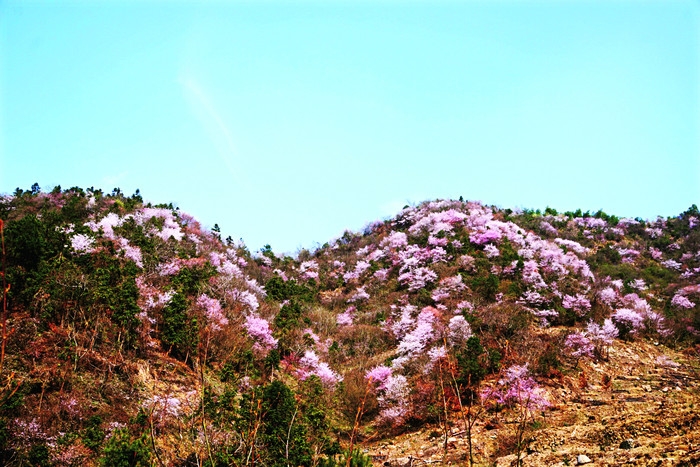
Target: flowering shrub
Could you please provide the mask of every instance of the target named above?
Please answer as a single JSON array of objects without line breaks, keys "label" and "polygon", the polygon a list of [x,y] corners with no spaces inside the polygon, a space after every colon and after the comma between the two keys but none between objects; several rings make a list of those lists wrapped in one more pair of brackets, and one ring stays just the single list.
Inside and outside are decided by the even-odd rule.
[{"label": "flowering shrub", "polygon": [[476,232],[470,235],[470,241],[475,244],[481,245],[489,243],[495,243],[500,241],[502,237],[502,233],[498,230],[486,230],[482,232]]},{"label": "flowering shrub", "polygon": [[403,247],[405,247],[408,243],[406,234],[402,232],[393,232],[385,238],[380,245],[385,245],[390,248],[397,249]]},{"label": "flowering shrub", "polygon": [[393,374],[392,368],[384,365],[379,365],[366,373],[365,377],[373,383],[375,383],[378,390],[386,390],[389,379]]},{"label": "flowering shrub", "polygon": [[519,405],[525,408],[529,411],[542,410],[551,405],[544,391],[531,376],[529,376],[528,364],[523,365],[514,365],[505,370],[504,375],[498,382],[497,387],[487,388],[482,393],[482,398],[486,403],[493,402],[500,405],[509,406]]},{"label": "flowering shrub", "polygon": [[337,316],[337,325],[352,325],[354,318],[354,313],[357,309],[353,306],[351,306],[346,309],[346,311],[342,313]]},{"label": "flowering shrub", "polygon": [[326,386],[332,387],[343,379],[338,374],[331,369],[327,363],[321,361],[314,351],[308,349],[299,361],[300,368],[298,374],[300,379],[304,380],[310,376],[313,375],[317,376],[322,382]]},{"label": "flowering shrub", "polygon": [[595,344],[598,349],[611,344],[616,337],[618,337],[619,331],[610,318],[604,320],[604,322],[602,326],[590,321],[587,327],[588,335]]},{"label": "flowering shrub", "polygon": [[244,326],[250,337],[254,340],[256,348],[265,352],[275,347],[278,342],[273,336],[268,321],[252,314],[251,314],[246,317],[246,320]]},{"label": "flowering shrub", "polygon": [[586,357],[593,358],[594,354],[594,345],[584,332],[576,332],[575,333],[569,334],[566,339],[564,344],[568,354],[573,357],[578,361],[581,357]]},{"label": "flowering shrub", "polygon": [[366,292],[364,287],[359,287],[348,300],[348,302],[354,302],[359,301],[366,300],[370,298],[370,295]]},{"label": "flowering shrub", "polygon": [[411,359],[421,354],[428,344],[432,342],[436,337],[434,325],[436,321],[436,312],[438,311],[431,307],[425,307],[419,314],[415,322],[415,327],[403,337],[397,348],[397,353],[400,357],[393,361],[393,368],[400,368]]},{"label": "flowering shrub", "polygon": [[675,307],[681,309],[691,309],[697,305],[679,292],[672,297],[671,304]]},{"label": "flowering shrub", "polygon": [[665,267],[669,269],[676,270],[680,270],[683,264],[679,262],[672,259],[667,259],[669,260],[663,261],[660,263]]},{"label": "flowering shrub", "polygon": [[[577,225],[585,227],[591,229],[603,229],[607,226],[607,222],[603,219],[591,217],[586,217],[582,218],[578,217],[573,219],[573,220]],[[635,222],[635,221],[630,219],[630,221]]]},{"label": "flowering shrub", "polygon": [[222,311],[221,305],[218,300],[207,296],[206,294],[202,294],[198,298],[196,302],[198,306],[204,309],[205,315],[209,321],[212,330],[217,331],[221,329],[224,326],[228,324],[228,320]]},{"label": "flowering shrub", "polygon": [[615,311],[611,317],[613,322],[617,325],[620,333],[620,337],[624,338],[630,335],[634,335],[643,328],[644,323],[644,319],[642,315],[636,311],[631,309],[622,308]]},{"label": "flowering shrub", "polygon": [[567,309],[571,309],[575,311],[579,316],[583,316],[590,310],[591,306],[590,302],[585,296],[581,294],[577,294],[576,296],[564,295],[562,302],[562,306]]},{"label": "flowering shrub", "polygon": [[590,249],[583,247],[580,243],[570,240],[557,238],[553,241],[561,246],[571,250],[578,254],[586,254]]},{"label": "flowering shrub", "polygon": [[472,331],[471,327],[464,317],[460,315],[458,315],[451,318],[448,325],[449,333],[449,342],[454,346],[460,345],[467,341],[472,335]]},{"label": "flowering shrub", "polygon": [[606,287],[598,292],[597,296],[600,301],[608,306],[613,306],[618,299],[618,295],[616,291],[611,287]]},{"label": "flowering shrub", "polygon": [[381,420],[391,425],[396,426],[404,422],[409,413],[409,387],[407,378],[402,375],[395,375],[393,374],[386,377],[382,386],[378,400],[380,411],[379,415]]},{"label": "flowering shrub", "polygon": [[390,270],[388,268],[384,268],[376,271],[372,276],[376,278],[381,282],[387,281]]},{"label": "flowering shrub", "polygon": [[398,279],[400,283],[408,285],[408,291],[415,291],[424,288],[429,283],[434,282],[437,278],[437,274],[433,271],[425,267],[418,267],[400,275]]},{"label": "flowering shrub", "polygon": [[299,267],[300,277],[307,279],[318,279],[319,275],[319,264],[315,261],[311,260],[307,261],[301,263]]},{"label": "flowering shrub", "polygon": [[109,213],[98,222],[91,221],[86,223],[85,225],[90,228],[93,232],[97,232],[101,230],[104,237],[110,239],[115,239],[116,237],[113,229],[122,225],[123,221],[117,214],[113,213]]},{"label": "flowering shrub", "polygon": [[497,246],[491,244],[487,244],[484,248],[484,252],[488,258],[491,258],[496,257],[500,255],[500,252]]},{"label": "flowering shrub", "polygon": [[71,246],[76,253],[81,254],[91,253],[94,249],[93,246],[95,242],[93,238],[83,234],[75,234],[71,239]]},{"label": "flowering shrub", "polygon": [[435,289],[431,295],[434,301],[439,302],[448,299],[452,294],[456,294],[466,289],[466,287],[462,280],[462,276],[459,275],[453,276],[442,279],[439,283],[439,287]]}]

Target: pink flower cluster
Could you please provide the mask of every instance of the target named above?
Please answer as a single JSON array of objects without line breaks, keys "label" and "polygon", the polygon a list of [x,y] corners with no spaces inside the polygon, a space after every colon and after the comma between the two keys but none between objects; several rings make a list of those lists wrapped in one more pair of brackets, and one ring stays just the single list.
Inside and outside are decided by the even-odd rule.
[{"label": "pink flower cluster", "polygon": [[380,412],[379,416],[381,420],[394,426],[400,425],[409,414],[409,402],[408,397],[410,391],[406,377],[402,375],[390,374],[386,378],[382,384],[382,389],[377,399],[380,408]]},{"label": "pink flower cluster", "polygon": [[578,254],[584,254],[588,253],[589,249],[584,247],[580,243],[570,240],[557,238],[553,241],[561,246],[566,248],[569,250],[573,251]]},{"label": "pink flower cluster", "polygon": [[237,288],[228,291],[227,294],[228,297],[235,302],[239,303],[246,307],[249,311],[254,312],[259,308],[259,304],[257,296],[248,290],[241,290]]},{"label": "pink flower cluster", "polygon": [[377,390],[386,390],[389,379],[393,374],[392,368],[384,365],[379,365],[366,373],[365,378],[377,385]]},{"label": "pink flower cluster", "polygon": [[695,308],[696,304],[680,293],[676,293],[672,299],[671,303],[674,307],[684,309],[690,309]]},{"label": "pink flower cluster", "polygon": [[460,315],[456,315],[451,318],[448,325],[449,333],[448,341],[453,345],[460,345],[467,341],[472,335],[472,330],[469,324],[464,317]]},{"label": "pink flower cluster", "polygon": [[374,277],[381,282],[385,282],[388,278],[390,270],[387,268],[376,270],[372,277]]},{"label": "pink flower cluster", "polygon": [[211,329],[215,331],[221,330],[223,326],[227,325],[229,322],[226,316],[223,314],[220,302],[216,299],[210,297],[205,294],[201,294],[195,303],[204,310],[206,316],[210,323]]},{"label": "pink flower cluster", "polygon": [[313,374],[321,380],[323,384],[329,387],[333,387],[337,382],[342,381],[342,377],[332,370],[327,363],[321,361],[314,351],[310,350],[306,350],[305,354],[299,361],[300,368],[297,372],[300,379],[304,380]]},{"label": "pink flower cluster", "polygon": [[562,302],[562,306],[567,309],[571,309],[575,311],[579,316],[583,316],[590,310],[591,306],[590,302],[584,295],[580,294],[576,294],[575,296],[568,295],[564,295]]},{"label": "pink flower cluster", "polygon": [[143,267],[142,256],[140,248],[129,244],[128,240],[117,235],[114,231],[114,229],[122,225],[124,220],[114,213],[110,213],[98,222],[91,221],[84,224],[95,232],[102,230],[104,238],[113,240],[126,259],[132,260],[138,267]]},{"label": "pink flower cluster", "polygon": [[630,248],[618,248],[617,251],[621,255],[623,263],[634,263],[635,259],[640,255],[640,251]]},{"label": "pink flower cluster", "polygon": [[[419,218],[409,229],[410,235],[418,235],[427,230],[431,234],[435,235],[441,232],[450,232],[454,229],[454,225],[461,223],[466,219],[466,215],[454,209],[450,209],[445,211],[433,212],[418,211],[416,214]],[[424,208],[429,209],[432,207],[429,205]]]},{"label": "pink flower cluster", "polygon": [[567,336],[565,343],[569,355],[576,358],[586,357],[593,358],[595,350],[600,355],[605,347],[611,345],[614,339],[618,336],[619,332],[617,328],[613,323],[611,319],[606,319],[602,326],[590,320],[585,332],[578,331]]},{"label": "pink flower cluster", "polygon": [[142,210],[134,215],[138,225],[143,225],[148,220],[155,218],[163,219],[163,227],[158,231],[150,232],[165,241],[172,237],[177,241],[181,241],[184,235],[171,210],[160,208],[143,208]]},{"label": "pink flower cluster", "polygon": [[344,313],[340,313],[337,317],[337,325],[352,325],[354,321],[354,313],[356,309],[354,306],[349,306]]},{"label": "pink flower cluster", "polygon": [[634,310],[625,308],[620,308],[613,313],[611,317],[614,322],[618,324],[618,326],[622,326],[628,329],[631,334],[634,334],[643,328],[644,322],[644,317],[638,312]]},{"label": "pink flower cluster", "polygon": [[479,245],[483,245],[489,243],[496,243],[501,241],[503,233],[499,230],[495,230],[487,229],[483,231],[479,231],[475,232],[470,235],[470,241],[475,244]]},{"label": "pink flower cluster", "polygon": [[578,331],[568,335],[565,341],[564,345],[569,355],[577,359],[584,357],[594,358],[594,346],[590,339],[582,332]]},{"label": "pink flower cluster", "polygon": [[457,275],[455,276],[451,276],[441,280],[438,287],[433,292],[431,295],[434,301],[439,302],[448,299],[452,294],[456,294],[466,289],[466,285],[462,282],[462,276]]},{"label": "pink flower cluster", "polygon": [[71,246],[75,252],[79,254],[83,254],[90,253],[94,250],[94,239],[86,235],[82,234],[75,234],[71,239]]},{"label": "pink flower cluster", "polygon": [[253,314],[249,314],[246,318],[244,325],[249,335],[255,342],[255,348],[264,352],[276,347],[278,341],[273,336],[268,321]]},{"label": "pink flower cluster", "polygon": [[436,318],[439,311],[431,307],[425,307],[419,314],[415,322],[415,327],[407,333],[404,336],[397,348],[397,353],[400,357],[393,361],[393,368],[402,368],[404,364],[421,354],[424,350],[436,337],[435,328]]},{"label": "pink flower cluster", "polygon": [[610,318],[604,320],[603,326],[591,321],[588,323],[587,330],[588,336],[592,339],[596,346],[599,347],[612,344],[613,340],[618,336],[619,332]]},{"label": "pink flower cluster", "polygon": [[669,269],[677,270],[681,270],[682,265],[681,263],[672,259],[669,259],[661,262],[661,265]]},{"label": "pink flower cluster", "polygon": [[344,280],[348,282],[356,280],[360,278],[364,272],[370,268],[371,266],[369,262],[361,260],[356,263],[354,270],[348,272],[343,275]]},{"label": "pink flower cluster", "polygon": [[543,289],[547,287],[547,285],[543,279],[539,271],[539,266],[536,260],[529,260],[524,262],[522,274],[523,282],[529,284],[538,289]]},{"label": "pink flower cluster", "polygon": [[607,226],[607,222],[603,219],[591,217],[576,217],[578,218],[573,218],[573,222],[578,225],[590,229],[603,229]]},{"label": "pink flower cluster", "polygon": [[177,274],[181,268],[180,263],[177,258],[168,262],[162,263],[157,267],[158,274],[161,276],[169,276]]},{"label": "pink flower cluster", "polygon": [[[401,313],[399,317],[393,316],[388,320],[386,324],[391,332],[397,339],[401,339],[411,329],[415,322],[413,315],[417,312],[417,307],[407,304],[400,308]],[[391,308],[395,310],[396,306],[392,304]]]},{"label": "pink flower cluster", "polygon": [[365,291],[365,287],[359,287],[347,301],[348,301],[348,303],[361,301],[364,300],[368,300],[371,296]]},{"label": "pink flower cluster", "polygon": [[137,246],[130,245],[127,239],[122,238],[118,238],[117,241],[118,245],[120,246],[125,258],[126,258],[132,261],[138,266],[142,268],[143,266],[141,249]]},{"label": "pink flower cluster", "polygon": [[613,306],[618,299],[618,294],[614,288],[610,287],[606,287],[598,292],[597,295],[598,299],[603,303],[608,306]]},{"label": "pink flower cluster", "polygon": [[388,246],[389,248],[396,249],[407,246],[408,243],[407,236],[404,232],[395,231],[388,235],[381,243],[382,246]]},{"label": "pink flower cluster", "polygon": [[523,365],[513,365],[506,370],[503,378],[498,381],[498,387],[486,389],[482,394],[482,398],[486,401],[493,401],[501,405],[508,406],[520,405],[530,411],[543,410],[551,405],[547,398],[545,393],[533,378],[529,376],[528,364]]},{"label": "pink flower cluster", "polygon": [[546,233],[550,235],[558,235],[559,231],[548,222],[543,220],[540,224],[540,228]]},{"label": "pink flower cluster", "polygon": [[114,228],[122,225],[123,221],[117,214],[113,213],[109,213],[103,218],[98,222],[91,221],[86,223],[85,225],[95,232],[99,231],[101,229],[105,238],[111,239],[115,239],[116,235],[114,232]]},{"label": "pink flower cluster", "polygon": [[310,260],[301,263],[299,267],[300,276],[305,279],[318,279],[319,275],[319,266],[317,262],[312,260]]},{"label": "pink flower cluster", "polygon": [[489,258],[500,256],[500,252],[497,246],[496,246],[492,244],[489,244],[485,245],[484,250],[485,255]]}]

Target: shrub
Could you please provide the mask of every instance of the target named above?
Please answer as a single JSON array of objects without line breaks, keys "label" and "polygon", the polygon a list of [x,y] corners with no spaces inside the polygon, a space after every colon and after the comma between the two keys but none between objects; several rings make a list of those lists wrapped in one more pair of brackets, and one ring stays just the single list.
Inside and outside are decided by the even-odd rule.
[{"label": "shrub", "polygon": [[105,437],[105,432],[101,429],[102,419],[100,416],[94,415],[88,420],[87,425],[82,435],[83,444],[90,449],[97,452],[103,442]]},{"label": "shrub", "polygon": [[350,424],[354,423],[359,409],[362,409],[362,416],[361,420],[374,417],[378,412],[378,403],[376,395],[374,391],[368,391],[368,382],[363,372],[354,368],[344,375],[343,381],[339,384],[338,393],[340,401],[340,410]]},{"label": "shrub", "polygon": [[102,458],[100,460],[100,465],[104,467],[150,467],[151,453],[146,440],[145,435],[132,440],[126,429],[117,429],[110,438],[105,445]]},{"label": "shrub", "polygon": [[302,315],[302,309],[300,304],[296,300],[292,300],[282,307],[274,320],[274,325],[281,330],[289,329],[298,326]]},{"label": "shrub", "polygon": [[186,360],[188,356],[196,354],[196,349],[198,342],[198,324],[196,319],[188,317],[188,303],[186,297],[181,293],[176,293],[162,310],[162,342],[175,357]]},{"label": "shrub", "polygon": [[348,465],[348,457],[350,457],[350,467],[370,467],[373,465],[369,456],[358,449],[360,448],[354,448],[351,454],[347,449],[341,455],[332,457],[319,459],[318,467],[344,467]]},{"label": "shrub", "polygon": [[500,280],[498,276],[493,274],[488,274],[487,276],[475,277],[472,282],[472,286],[474,290],[478,291],[482,296],[488,300],[495,300],[496,295],[498,291],[500,283]]},{"label": "shrub", "polygon": [[50,465],[49,457],[49,453],[48,446],[44,443],[40,443],[32,445],[28,453],[28,460],[30,465],[38,467],[46,467]]},{"label": "shrub", "polygon": [[463,400],[470,405],[476,401],[478,387],[487,373],[488,365],[487,354],[478,337],[474,335],[468,339],[464,348],[457,353],[457,364],[458,373],[457,382],[462,389],[461,394]]},{"label": "shrub", "polygon": [[262,416],[263,428],[262,439],[266,448],[269,467],[285,467],[289,465],[300,466],[310,466],[312,461],[310,448],[306,440],[306,431],[301,422],[301,416],[298,412],[299,409],[292,391],[281,381],[274,381],[264,388],[262,400]]},{"label": "shrub", "polygon": [[267,295],[270,299],[281,302],[296,297],[305,302],[313,301],[315,297],[315,293],[312,288],[302,284],[298,284],[295,280],[291,279],[285,282],[280,276],[276,276],[267,281],[265,288]]}]

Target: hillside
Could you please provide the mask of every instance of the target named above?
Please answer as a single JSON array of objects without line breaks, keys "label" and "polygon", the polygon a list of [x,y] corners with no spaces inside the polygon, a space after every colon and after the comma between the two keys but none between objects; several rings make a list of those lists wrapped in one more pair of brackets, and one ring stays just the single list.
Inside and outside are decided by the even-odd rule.
[{"label": "hillside", "polygon": [[590,460],[597,465],[696,465],[700,462],[697,405],[700,339],[700,214],[695,205],[676,217],[651,220],[620,218],[601,212],[514,211],[471,202],[440,200],[404,208],[394,218],[376,222],[295,257],[276,255],[270,247],[251,253],[244,244],[203,229],[195,218],[169,205],[146,204],[140,195],[76,188],[44,192],[37,186],[0,197],[5,288],[0,366],[0,459],[3,465],[80,466],[201,466],[470,465],[572,465]]}]

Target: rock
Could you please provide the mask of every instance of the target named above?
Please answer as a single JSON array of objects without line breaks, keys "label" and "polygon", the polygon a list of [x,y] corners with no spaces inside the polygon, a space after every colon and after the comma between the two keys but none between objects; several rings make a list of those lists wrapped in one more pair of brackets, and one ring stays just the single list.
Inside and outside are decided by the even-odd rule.
[{"label": "rock", "polygon": [[638,444],[635,440],[631,439],[628,439],[623,441],[619,444],[620,449],[631,449],[637,446]]},{"label": "rock", "polygon": [[592,460],[587,456],[583,454],[577,456],[577,465],[582,465],[592,463]]}]

